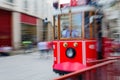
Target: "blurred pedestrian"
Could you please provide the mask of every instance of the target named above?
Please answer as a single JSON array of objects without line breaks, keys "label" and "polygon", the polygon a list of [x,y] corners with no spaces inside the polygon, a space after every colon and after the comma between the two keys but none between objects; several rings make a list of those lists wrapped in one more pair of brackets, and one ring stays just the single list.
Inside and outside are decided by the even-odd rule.
[{"label": "blurred pedestrian", "polygon": [[40,53],[40,57],[45,57],[42,55],[44,55],[49,52],[48,46],[47,42],[43,41],[41,41],[37,43],[37,46]]}]

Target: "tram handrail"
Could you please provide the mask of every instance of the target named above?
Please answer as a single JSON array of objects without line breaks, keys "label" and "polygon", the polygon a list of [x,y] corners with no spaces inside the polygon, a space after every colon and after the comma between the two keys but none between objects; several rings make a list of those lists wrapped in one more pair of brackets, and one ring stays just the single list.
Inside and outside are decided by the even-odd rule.
[{"label": "tram handrail", "polygon": [[[86,72],[88,72],[95,69],[105,66],[107,66],[107,65],[115,63],[118,59],[120,59],[120,58],[116,58],[117,57],[113,58],[112,58],[101,60],[95,61],[98,62],[103,62],[86,68],[78,71],[67,74],[54,79],[55,80],[66,80],[72,77],[78,76]],[[70,79],[73,80],[75,79]],[[87,80],[86,78],[85,80]],[[91,80],[90,78],[89,80]]]},{"label": "tram handrail", "polygon": [[89,61],[86,63],[95,63],[93,64],[98,63],[96,64],[103,62],[111,60],[119,59],[119,57],[108,57],[110,58],[101,59],[99,60]]}]

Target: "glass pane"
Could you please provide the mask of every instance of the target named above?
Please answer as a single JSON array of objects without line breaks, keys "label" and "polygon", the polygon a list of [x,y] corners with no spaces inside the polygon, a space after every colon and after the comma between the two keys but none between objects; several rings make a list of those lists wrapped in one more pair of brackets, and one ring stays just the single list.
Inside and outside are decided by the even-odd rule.
[{"label": "glass pane", "polygon": [[72,32],[71,37],[74,38],[78,38],[79,36],[79,38],[83,35],[81,34],[82,22],[82,14],[80,13],[78,14],[72,14],[72,30],[71,34]]},{"label": "glass pane", "polygon": [[13,0],[5,0],[12,3],[13,3]]},{"label": "glass pane", "polygon": [[[61,32],[61,37],[64,38],[81,38],[81,34],[82,20],[82,14],[80,13],[76,14],[72,14],[72,16],[70,14],[66,15],[62,15],[60,18],[60,24],[61,30],[60,28]],[[71,16],[71,20],[70,17],[70,15]]]},{"label": "glass pane", "polygon": [[28,40],[29,42],[29,40],[33,42],[36,42],[36,26],[34,26],[26,24],[20,24],[22,25],[21,30],[22,28],[21,32],[22,31],[21,35],[22,37],[22,41],[24,41]]},{"label": "glass pane", "polygon": [[92,29],[93,33],[93,38],[96,38],[96,29],[95,22],[93,22],[92,25],[93,29],[92,27],[93,31]]},{"label": "glass pane", "polygon": [[23,8],[26,9],[28,8],[28,2],[29,1],[25,0],[23,2]]},{"label": "glass pane", "polygon": [[54,16],[54,39],[57,39],[58,37],[58,16]]},{"label": "glass pane", "polygon": [[86,39],[90,38],[90,34],[89,21],[89,12],[86,12],[85,15],[85,38],[88,38]]},{"label": "glass pane", "polygon": [[60,18],[60,28],[61,32],[60,30],[61,34],[61,37],[64,38],[69,38],[70,36],[70,28],[69,19],[69,15],[62,15]]}]

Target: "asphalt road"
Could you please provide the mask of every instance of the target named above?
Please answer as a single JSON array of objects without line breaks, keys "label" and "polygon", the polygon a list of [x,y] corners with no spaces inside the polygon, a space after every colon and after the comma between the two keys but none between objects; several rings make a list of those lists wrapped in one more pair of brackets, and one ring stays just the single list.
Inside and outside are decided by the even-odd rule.
[{"label": "asphalt road", "polygon": [[0,80],[52,80],[57,77],[60,75],[54,73],[52,70],[52,67],[53,59],[51,54],[47,59],[46,55],[45,57],[41,57],[40,59],[40,55],[39,52],[35,52],[33,53],[23,54],[11,56],[4,57],[6,56],[0,57]]}]

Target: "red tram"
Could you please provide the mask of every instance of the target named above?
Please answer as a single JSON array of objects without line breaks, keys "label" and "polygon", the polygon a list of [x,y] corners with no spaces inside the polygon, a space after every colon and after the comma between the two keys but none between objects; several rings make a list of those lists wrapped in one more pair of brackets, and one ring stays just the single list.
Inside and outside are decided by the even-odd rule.
[{"label": "red tram", "polygon": [[[88,67],[94,64],[89,63],[95,60],[104,58],[106,56],[102,56],[107,53],[107,54],[110,53],[110,49],[107,47],[111,45],[110,39],[104,38],[103,38],[101,34],[102,34],[102,30],[100,26],[101,26],[101,21],[103,21],[94,15],[97,15],[95,7],[87,6],[80,6],[82,7],[77,6],[75,7],[67,8],[61,11],[57,11],[56,14],[55,16],[54,14],[54,36],[55,40],[53,42],[54,60],[53,67],[53,71],[60,74],[64,74],[82,69]],[[106,45],[101,45],[103,43]],[[103,48],[106,47],[108,48]]]}]

